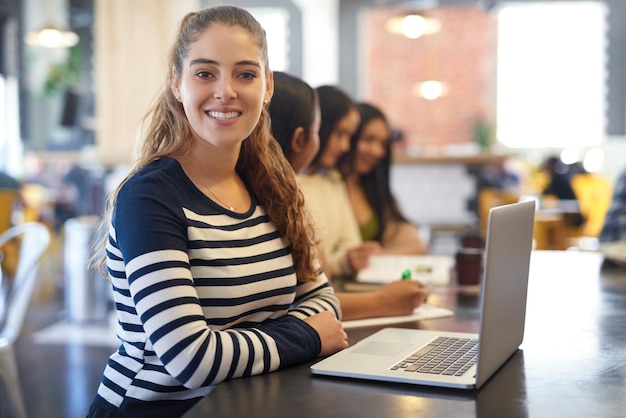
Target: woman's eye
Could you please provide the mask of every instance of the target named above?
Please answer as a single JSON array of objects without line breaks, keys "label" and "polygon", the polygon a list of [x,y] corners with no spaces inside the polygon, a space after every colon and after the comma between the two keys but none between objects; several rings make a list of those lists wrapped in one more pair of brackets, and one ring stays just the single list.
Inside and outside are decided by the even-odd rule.
[{"label": "woman's eye", "polygon": [[256,73],[252,72],[245,72],[240,74],[240,77],[246,79],[254,79],[257,77]]},{"label": "woman's eye", "polygon": [[212,74],[208,71],[198,71],[196,74],[197,77],[202,78],[209,78],[211,75]]}]

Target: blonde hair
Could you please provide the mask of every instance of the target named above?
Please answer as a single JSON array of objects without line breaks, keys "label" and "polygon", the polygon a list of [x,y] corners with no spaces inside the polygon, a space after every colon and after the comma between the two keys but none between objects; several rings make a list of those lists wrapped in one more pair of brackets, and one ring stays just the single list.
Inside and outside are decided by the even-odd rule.
[{"label": "blonde hair", "polygon": [[[172,76],[181,77],[183,62],[191,46],[210,25],[217,23],[241,27],[246,30],[257,40],[265,65],[266,79],[270,74],[265,31],[249,12],[234,6],[218,6],[188,14],[182,19],[175,42],[170,52],[166,82],[155,102],[144,118],[144,122],[147,126],[134,166],[130,173],[108,198],[104,216],[99,229],[97,246],[92,253],[91,263],[98,265],[101,271],[105,273],[106,254],[105,249],[108,239],[108,230],[117,195],[122,185],[140,169],[149,163],[163,156],[184,155],[188,152],[191,143],[192,131],[183,109],[170,88]],[[299,281],[313,281],[318,275],[315,250],[317,242],[312,224],[304,203],[304,198],[298,186],[296,175],[271,134],[268,111],[265,106],[254,130],[242,144],[236,169],[251,188],[270,219],[290,245],[296,273]]]}]

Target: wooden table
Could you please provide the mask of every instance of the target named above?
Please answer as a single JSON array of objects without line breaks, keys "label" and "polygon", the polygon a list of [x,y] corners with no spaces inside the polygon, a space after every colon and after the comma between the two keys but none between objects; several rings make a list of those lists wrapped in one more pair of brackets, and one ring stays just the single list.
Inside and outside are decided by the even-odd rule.
[{"label": "wooden table", "polygon": [[[308,364],[265,375],[232,380],[219,385],[186,414],[186,418],[205,417],[272,417],[276,418],[377,417],[478,417],[482,418],[549,417],[626,417],[626,270],[601,268],[602,258],[599,254],[570,251],[536,251],[532,254],[525,338],[520,350],[478,391],[435,389],[409,385],[359,381],[310,375]],[[397,325],[403,327],[477,332],[479,317],[479,297],[461,294],[451,288],[432,295],[430,301],[456,310],[454,317]],[[379,328],[361,328],[348,331],[351,344],[374,332]]]}]

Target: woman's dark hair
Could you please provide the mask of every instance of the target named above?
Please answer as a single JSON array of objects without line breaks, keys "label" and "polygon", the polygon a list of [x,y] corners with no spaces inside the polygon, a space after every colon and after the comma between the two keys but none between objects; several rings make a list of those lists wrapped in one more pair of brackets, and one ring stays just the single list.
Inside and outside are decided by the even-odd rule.
[{"label": "woman's dark hair", "polygon": [[287,73],[274,71],[274,92],[269,107],[271,127],[273,135],[278,142],[288,160],[291,160],[291,140],[296,129],[301,126],[304,130],[308,139],[310,129],[314,121],[317,108],[317,94],[315,90],[304,81]]},{"label": "woman's dark hair", "polygon": [[318,96],[321,117],[319,133],[320,145],[318,153],[311,162],[311,167],[315,169],[319,168],[319,161],[328,143],[330,135],[337,125],[339,121],[347,115],[351,110],[355,108],[355,104],[349,96],[339,88],[334,86],[327,85],[318,87],[316,89]]},{"label": "woman's dark hair", "polygon": [[[406,217],[402,213],[392,193],[390,183],[391,151],[391,137],[386,143],[386,152],[384,156],[377,166],[370,172],[360,177],[360,182],[364,190],[367,200],[376,213],[380,216],[381,232],[385,230],[386,225],[389,220],[407,222]],[[356,107],[361,117],[360,123],[350,141],[350,150],[341,156],[337,165],[345,178],[354,168],[359,139],[361,138],[364,127],[373,120],[382,120],[389,129],[388,121],[380,109],[368,103],[358,103]],[[375,239],[381,240],[380,236]]]}]

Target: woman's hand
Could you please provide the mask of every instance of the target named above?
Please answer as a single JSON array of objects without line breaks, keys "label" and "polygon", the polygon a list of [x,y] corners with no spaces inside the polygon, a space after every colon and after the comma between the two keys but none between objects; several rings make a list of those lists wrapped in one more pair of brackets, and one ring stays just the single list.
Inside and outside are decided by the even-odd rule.
[{"label": "woman's hand", "polygon": [[378,300],[379,316],[399,316],[411,314],[428,296],[428,290],[422,283],[417,280],[398,280],[382,286],[374,292]]},{"label": "woman's hand", "polygon": [[321,340],[321,350],[319,354],[321,356],[329,355],[348,347],[347,335],[343,329],[342,323],[337,319],[333,313],[329,311],[325,311],[307,318],[303,320],[316,330]]},{"label": "woman's hand", "polygon": [[359,246],[348,250],[347,254],[348,262],[353,272],[357,272],[363,268],[367,267],[370,256],[381,252],[381,247],[379,242],[375,241],[366,241]]}]

